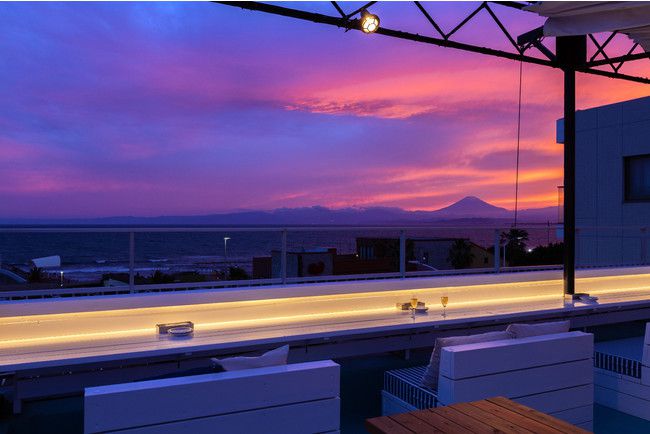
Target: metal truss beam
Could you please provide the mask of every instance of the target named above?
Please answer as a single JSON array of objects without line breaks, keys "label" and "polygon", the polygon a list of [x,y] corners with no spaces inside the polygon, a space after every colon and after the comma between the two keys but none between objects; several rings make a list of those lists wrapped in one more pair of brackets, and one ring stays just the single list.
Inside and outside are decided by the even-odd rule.
[{"label": "metal truss beam", "polygon": [[[483,2],[448,33],[445,33],[420,2],[416,1],[414,3],[439,36],[427,36],[409,32],[381,27],[377,30],[376,34],[395,38],[493,56],[528,63],[557,68],[561,68],[552,52],[540,42],[543,38],[537,30],[532,31],[526,41],[519,38],[515,40],[490,7],[489,2]],[[347,30],[355,30],[360,31],[359,20],[353,17],[363,10],[378,2],[370,2],[351,13],[346,13],[336,1],[331,2],[340,16],[333,16],[291,8],[266,3],[250,1],[215,1],[214,3],[308,21],[333,26]],[[451,40],[452,35],[465,26],[483,9],[485,9],[514,48],[515,52],[508,51]],[[597,52],[584,66],[575,69],[583,73],[636,82],[650,84],[649,78],[624,74],[618,72],[624,63],[631,61],[650,57],[650,53],[631,54],[636,45],[625,56],[609,57],[605,52],[605,48],[614,36],[601,45],[596,42]],[[527,4],[515,2],[490,2],[502,6],[521,9]],[[524,53],[533,46],[546,57],[536,57]],[[613,72],[597,69],[595,67],[609,64],[613,68]],[[599,53],[604,59],[594,60]],[[590,35],[591,41],[595,39]]]},{"label": "metal truss beam", "polygon": [[615,63],[619,62],[620,63],[649,58],[650,58],[650,52],[645,52],[633,54],[631,53],[639,44],[634,44],[630,51],[626,55],[608,58],[603,59],[599,60],[594,60],[587,63],[587,67],[593,67]]}]

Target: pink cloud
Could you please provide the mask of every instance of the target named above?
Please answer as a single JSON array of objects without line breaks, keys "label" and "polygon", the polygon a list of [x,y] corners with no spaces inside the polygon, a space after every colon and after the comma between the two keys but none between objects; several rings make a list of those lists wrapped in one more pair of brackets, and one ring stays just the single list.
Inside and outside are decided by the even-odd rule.
[{"label": "pink cloud", "polygon": [[[518,76],[518,63],[429,46],[348,32],[212,4],[101,4],[7,5],[0,29],[0,54],[9,66],[0,72],[5,87],[0,90],[0,198],[16,216],[46,215],[187,214],[225,211],[231,209],[294,206],[398,206],[410,209],[435,209],[470,193],[509,208],[513,204]],[[562,116],[562,72],[524,64],[522,120],[521,202],[529,206],[555,205],[557,185],[561,183],[561,146],[555,143],[555,120]],[[582,108],[647,95],[647,86],[578,75],[578,108]],[[377,5],[389,24],[409,23],[416,12],[399,3]],[[442,17],[441,25],[452,28],[470,4],[429,4]],[[504,43],[496,28],[487,27],[481,16],[477,28],[496,30],[492,34],[473,30],[459,36],[469,41]],[[431,32],[429,24],[417,21],[414,31]],[[514,22],[523,33],[535,22]],[[505,8],[497,7],[499,15],[512,18]]]}]

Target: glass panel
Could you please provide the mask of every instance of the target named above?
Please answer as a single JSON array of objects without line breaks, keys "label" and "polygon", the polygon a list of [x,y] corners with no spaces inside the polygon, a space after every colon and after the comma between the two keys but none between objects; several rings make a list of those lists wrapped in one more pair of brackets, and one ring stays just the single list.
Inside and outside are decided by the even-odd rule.
[{"label": "glass panel", "polygon": [[180,231],[178,232],[145,232],[136,234],[136,279],[135,284],[155,284],[209,282],[271,278],[271,266],[270,255],[281,250],[281,232],[246,232],[219,231],[215,232]]},{"label": "glass panel", "polygon": [[128,286],[128,260],[129,244],[128,233],[90,232],[0,232],[0,290],[83,288],[109,286]]},{"label": "glass panel", "polygon": [[650,200],[650,156],[646,155],[644,156],[627,157],[625,160],[625,166],[626,172],[625,176],[626,184],[625,186],[626,200],[631,201],[636,201],[641,200],[645,201]]},{"label": "glass panel", "polygon": [[287,254],[287,278],[304,277],[344,276],[383,273],[394,273],[399,272],[399,229],[369,229],[342,227],[341,228],[325,229],[316,228],[307,230],[293,231],[288,233]]}]

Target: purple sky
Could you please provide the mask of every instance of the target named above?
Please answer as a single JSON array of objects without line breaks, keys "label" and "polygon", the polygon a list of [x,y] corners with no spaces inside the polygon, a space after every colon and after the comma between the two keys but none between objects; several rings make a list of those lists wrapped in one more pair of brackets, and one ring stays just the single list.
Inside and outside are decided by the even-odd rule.
[{"label": "purple sky", "polygon": [[[310,206],[396,206],[409,209],[436,209],[470,194],[509,208],[513,206],[518,63],[340,29],[207,3],[1,3],[0,16],[0,217],[87,217],[121,215],[199,214],[244,209]],[[561,76],[559,71],[524,64],[524,102],[522,118],[521,193],[523,207],[554,205],[561,178],[561,146],[554,144],[554,120],[561,116]],[[600,78],[578,77],[579,108],[647,95],[647,87]],[[372,8],[385,26],[432,34],[413,4],[380,4]],[[495,26],[483,11],[472,29],[458,35],[470,41],[506,47]],[[473,4],[465,3],[426,5],[448,31]],[[532,15],[514,22],[510,10],[495,6],[495,11],[521,33],[542,23]],[[328,2],[302,6],[334,15]],[[362,3],[343,4],[350,11]]]}]

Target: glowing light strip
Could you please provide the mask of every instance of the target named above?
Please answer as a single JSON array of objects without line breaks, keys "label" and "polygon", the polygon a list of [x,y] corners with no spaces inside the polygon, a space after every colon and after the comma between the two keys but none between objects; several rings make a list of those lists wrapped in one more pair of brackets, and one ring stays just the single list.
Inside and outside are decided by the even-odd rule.
[{"label": "glowing light strip", "polygon": [[17,347],[26,346],[30,344],[42,342],[53,343],[63,341],[81,341],[90,340],[93,338],[106,338],[123,335],[124,336],[136,336],[148,333],[152,333],[152,329],[149,328],[145,329],[135,329],[115,331],[108,331],[89,333],[84,333],[63,335],[31,338],[24,338],[4,340],[0,341],[0,347]]},{"label": "glowing light strip", "polygon": [[[293,323],[307,320],[311,320],[365,316],[375,314],[392,312],[398,314],[404,314],[393,306],[384,308],[360,309],[318,313],[278,316],[217,322],[199,323],[195,324],[195,330],[227,330],[240,327],[273,323],[280,325]],[[133,329],[118,331],[107,331],[50,336],[16,339],[0,340],[0,347],[20,347],[38,343],[74,342],[85,341],[100,338],[104,339],[119,336],[129,337],[142,336],[155,333],[155,328],[146,328],[144,329]],[[555,300],[561,301],[561,297],[554,295],[541,295],[539,296],[531,296],[459,302],[447,307],[448,315],[464,306],[483,305],[509,305],[532,301]]]},{"label": "glowing light strip", "polygon": [[[621,289],[603,289],[599,290],[597,289],[590,291],[590,294],[597,294],[601,295],[608,294],[615,294],[624,295],[620,293],[629,292],[633,292],[637,293],[650,290],[650,286],[645,286],[643,287],[637,287]],[[635,294],[627,294],[632,296]]]},{"label": "glowing light strip", "polygon": [[650,279],[650,274],[644,273],[636,274],[612,275],[604,276],[582,277],[578,278],[577,281],[591,281],[598,280],[619,279],[628,279],[641,278],[646,277],[644,278]]},{"label": "glowing light strip", "polygon": [[[235,328],[237,325],[266,323],[279,321],[296,322],[307,318],[314,319],[321,319],[342,316],[340,317],[384,312],[389,311],[395,311],[394,307],[386,308],[345,311],[330,312],[314,314],[308,314],[239,320],[220,322],[195,324],[195,330],[199,330],[203,329],[212,330],[216,329],[220,326],[223,328]],[[79,341],[88,340],[92,338],[108,338],[121,335],[130,336],[154,335],[157,333],[154,327],[144,329],[133,329],[118,331],[108,331],[63,335],[20,339],[0,340],[0,347],[16,347],[42,342],[51,343],[63,341]]]},{"label": "glowing light strip", "polygon": [[239,307],[251,305],[278,304],[297,303],[303,301],[311,302],[328,301],[343,301],[392,296],[401,297],[410,297],[410,295],[433,291],[450,293],[471,290],[478,290],[490,287],[502,287],[543,286],[555,283],[559,285],[561,280],[543,280],[539,281],[494,283],[459,286],[453,286],[384,291],[362,292],[343,294],[320,295],[252,300],[247,300],[180,305],[108,310],[31,315],[0,318],[0,325],[22,324],[69,318],[73,316],[80,318],[87,317],[131,315],[136,314],[194,311],[198,309],[219,307],[220,308],[231,309],[233,304]]},{"label": "glowing light strip", "polygon": [[[134,317],[142,314],[195,312],[213,309],[217,310],[260,305],[266,307],[281,304],[307,302],[311,304],[322,301],[339,302],[352,301],[357,303],[362,300],[384,297],[408,297],[426,292],[447,293],[475,291],[485,293],[491,288],[517,287],[521,290],[538,286],[551,287],[555,284],[559,285],[561,280],[549,280],[520,282],[490,283],[471,285],[367,292],[254,300],[205,303],[190,305],[182,305],[109,310],[26,316],[7,317],[0,321],[0,325],[10,325],[39,324],[50,321],[64,319],[69,320],[93,318],[108,318],[121,315]],[[386,307],[350,310],[336,310],[327,312],[272,316],[261,318],[243,319],[215,322],[196,323],[195,327],[197,331],[208,330],[229,330],[259,325],[276,324],[280,326],[297,322],[358,316],[362,317],[376,314],[392,312],[402,314],[392,306]],[[0,347],[7,348],[20,347],[37,344],[51,344],[65,342],[80,342],[117,337],[129,337],[155,335],[155,329],[151,327],[122,330],[104,331],[0,340]],[[521,304],[544,301],[562,300],[562,294],[549,293],[541,295],[524,295],[512,297],[492,298],[454,302],[448,308],[449,313],[461,313],[460,308],[465,307]],[[588,277],[577,279],[581,282],[597,282],[604,284],[612,280],[621,281],[645,278],[650,279],[650,274],[634,274],[632,275]],[[650,285],[616,289],[602,289],[590,288],[591,293],[600,295],[613,294],[623,295],[627,292],[641,292],[650,290]],[[477,316],[493,315],[492,313],[476,311]],[[532,304],[527,310],[537,310]],[[251,327],[247,331],[255,330]]]},{"label": "glowing light strip", "polygon": [[[294,297],[218,302],[168,306],[146,307],[131,309],[121,309],[50,314],[28,315],[0,318],[0,325],[7,325],[28,322],[37,322],[44,320],[67,318],[71,316],[82,317],[111,316],[118,316],[123,314],[144,313],[163,313],[168,311],[179,312],[217,306],[225,308],[231,308],[233,304],[240,306],[308,301],[314,302],[323,301],[336,301],[355,300],[361,298],[366,298],[392,296],[406,296],[411,294],[431,291],[440,292],[453,292],[476,289],[478,290],[493,287],[547,286],[562,283],[558,278],[551,280],[544,280],[521,282],[490,283],[460,286],[452,286],[383,291],[361,292],[345,294],[317,295]],[[585,277],[576,279],[581,282],[605,281],[613,279],[619,280],[623,279],[628,280],[646,277],[650,280],[650,274],[635,274],[631,275]]]}]

